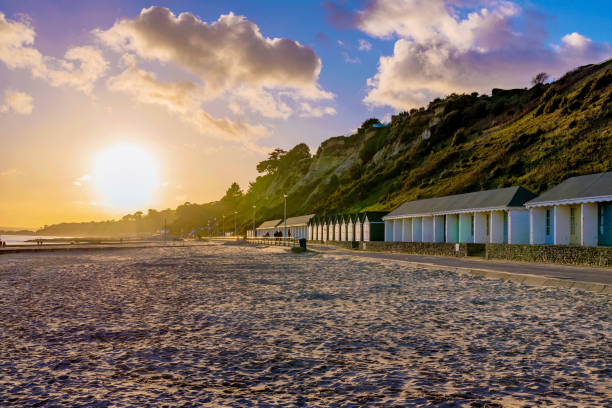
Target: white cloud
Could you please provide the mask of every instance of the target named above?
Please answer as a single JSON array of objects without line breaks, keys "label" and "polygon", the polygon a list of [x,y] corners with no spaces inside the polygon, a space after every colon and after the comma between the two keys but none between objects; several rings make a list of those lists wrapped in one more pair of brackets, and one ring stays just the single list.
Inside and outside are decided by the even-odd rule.
[{"label": "white cloud", "polygon": [[364,39],[359,39],[358,42],[358,50],[363,51],[371,51],[372,47],[372,44],[368,41]]},{"label": "white cloud", "polygon": [[342,54],[345,62],[353,64],[360,63],[360,62],[359,58],[355,57],[356,58],[351,58],[350,56],[347,52],[343,52]]},{"label": "white cloud", "polygon": [[200,133],[215,137],[222,137],[243,142],[247,145],[260,138],[266,136],[268,132],[266,128],[260,125],[254,125],[222,118],[214,118],[199,107],[204,100],[204,90],[193,82],[163,82],[157,79],[154,74],[137,67],[134,62],[126,59],[130,65],[120,74],[110,78],[107,82],[107,86],[110,90],[128,94],[137,102],[162,106],[170,112],[177,114],[184,121],[194,126]]},{"label": "white cloud", "polygon": [[0,112],[5,113],[11,111],[18,114],[24,115],[28,115],[32,113],[33,109],[33,98],[26,93],[18,91],[7,90],[5,93],[5,101],[3,105],[0,105]]},{"label": "white cloud", "polygon": [[67,85],[79,90],[87,94],[91,93],[94,83],[107,71],[107,63],[102,56],[99,50],[91,46],[71,47],[66,53],[63,60],[59,62],[60,69],[48,71],[48,77],[51,84],[55,86]]},{"label": "white cloud", "polygon": [[182,13],[177,16],[165,7],[151,7],[144,10],[134,19],[123,19],[117,22],[108,30],[96,30],[95,33],[103,43],[117,50],[133,52],[144,59],[175,63],[199,77],[206,85],[206,91],[211,95],[245,85],[249,86],[300,90],[300,95],[314,99],[330,99],[334,95],[321,89],[317,82],[322,62],[311,48],[286,38],[266,38],[261,34],[258,26],[244,17],[231,14],[221,15],[217,21],[209,24],[190,13]]},{"label": "white cloud", "polygon": [[[152,7],[142,10],[137,17],[121,19],[108,29],[93,31],[101,42],[115,51],[132,53],[132,66],[136,64],[135,58],[173,64],[196,76],[198,81],[160,83],[154,75],[133,67],[107,82],[111,90],[129,92],[141,102],[159,104],[181,115],[183,119],[193,124],[206,134],[215,128],[217,134],[223,134],[233,139],[255,139],[267,133],[262,126],[255,126],[240,122],[214,118],[201,108],[201,103],[212,101],[226,103],[230,111],[237,116],[249,111],[267,118],[286,119],[300,110],[300,105],[302,101],[318,102],[331,100],[335,95],[322,89],[318,82],[322,62],[311,48],[289,39],[264,37],[255,23],[232,13],[221,15],[217,21],[208,23],[189,13],[174,14],[165,7]],[[141,89],[130,84],[129,77],[146,87]]]},{"label": "white cloud", "polygon": [[76,186],[82,186],[83,183],[86,182],[90,181],[92,178],[89,174],[86,174],[76,179],[73,183]]},{"label": "white cloud", "polygon": [[527,86],[535,73],[544,71],[556,76],[580,65],[597,62],[612,56],[612,47],[606,43],[596,43],[577,33],[569,34],[562,38],[560,45],[550,46],[539,28],[527,26],[520,32],[515,31],[516,19],[521,17],[522,9],[513,2],[498,0],[480,1],[487,6],[466,14],[464,18],[459,17],[461,2],[446,0],[377,0],[369,3],[367,7],[357,13],[356,25],[365,32],[379,38],[399,37],[395,43],[393,54],[379,58],[378,72],[367,81],[369,91],[363,102],[371,106],[391,106],[400,110],[423,105],[434,98],[454,92],[489,92],[492,87],[509,88]]},{"label": "white cloud", "polygon": [[13,168],[10,168],[6,170],[0,172],[0,176],[3,177],[12,175],[19,174],[19,172],[17,169]]},{"label": "white cloud", "polygon": [[0,11],[0,60],[10,69],[28,69],[33,77],[47,80],[53,86],[67,85],[86,93],[90,93],[96,80],[103,75],[107,68],[107,64],[99,50],[91,46],[75,47],[68,49],[63,59],[59,59],[48,56],[44,56],[33,46],[36,34],[28,21],[19,21],[7,20],[4,14]]},{"label": "white cloud", "polygon": [[304,101],[301,105],[301,111],[300,116],[305,117],[321,117],[325,115],[334,115],[338,112],[332,107],[314,107]]}]

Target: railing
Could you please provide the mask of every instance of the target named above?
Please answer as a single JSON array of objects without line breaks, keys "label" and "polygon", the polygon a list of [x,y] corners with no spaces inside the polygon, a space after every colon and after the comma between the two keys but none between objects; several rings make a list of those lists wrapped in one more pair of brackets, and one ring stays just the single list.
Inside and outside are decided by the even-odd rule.
[{"label": "railing", "polygon": [[249,237],[245,240],[250,243],[277,246],[299,247],[299,238],[291,237]]},{"label": "railing", "polygon": [[244,238],[241,236],[211,236],[209,237],[202,237],[205,239],[215,240],[228,241],[236,241],[241,240]]}]

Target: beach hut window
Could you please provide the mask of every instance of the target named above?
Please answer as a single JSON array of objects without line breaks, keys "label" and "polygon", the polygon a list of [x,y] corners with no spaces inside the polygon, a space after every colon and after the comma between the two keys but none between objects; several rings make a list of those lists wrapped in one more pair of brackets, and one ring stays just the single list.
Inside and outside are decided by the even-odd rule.
[{"label": "beach hut window", "polygon": [[551,213],[549,209],[547,209],[546,212],[546,235],[550,235],[551,217]]},{"label": "beach hut window", "polygon": [[571,235],[575,235],[576,234],[575,215],[575,208],[570,208],[570,233]]}]

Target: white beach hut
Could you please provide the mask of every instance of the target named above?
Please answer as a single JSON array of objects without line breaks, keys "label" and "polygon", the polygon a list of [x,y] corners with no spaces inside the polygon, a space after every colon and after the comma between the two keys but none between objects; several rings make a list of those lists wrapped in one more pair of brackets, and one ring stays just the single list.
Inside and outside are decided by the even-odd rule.
[{"label": "white beach hut", "polygon": [[256,236],[259,237],[264,237],[267,233],[271,237],[273,237],[274,233],[274,232],[278,231],[277,227],[281,222],[280,218],[276,220],[271,220],[263,222],[260,226],[256,228]]},{"label": "white beach hut", "polygon": [[530,244],[539,244],[598,246],[612,246],[612,172],[606,172],[570,178],[528,202],[524,205],[529,209],[530,227]]},{"label": "white beach hut", "polygon": [[350,241],[356,241],[355,236],[355,216],[353,215],[347,215],[347,240]]},{"label": "white beach hut", "polygon": [[281,221],[279,226],[283,232],[286,228],[288,233],[287,236],[300,239],[308,237],[308,225],[310,220],[316,215],[311,214],[310,215],[306,215],[287,218],[286,223],[285,221]]},{"label": "white beach hut", "polygon": [[406,202],[383,218],[385,222],[385,240],[399,242],[495,243],[529,244],[529,214],[524,204],[535,197],[533,193],[521,187],[509,187],[505,188]]}]

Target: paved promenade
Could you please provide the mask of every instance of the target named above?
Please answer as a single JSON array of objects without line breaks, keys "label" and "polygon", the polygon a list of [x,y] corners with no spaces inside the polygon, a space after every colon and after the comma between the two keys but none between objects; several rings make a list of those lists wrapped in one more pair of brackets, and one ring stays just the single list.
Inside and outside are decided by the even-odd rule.
[{"label": "paved promenade", "polygon": [[430,269],[441,269],[493,278],[497,278],[518,281],[526,284],[571,287],[579,288],[597,292],[612,293],[612,269],[550,264],[545,264],[488,260],[474,257],[466,258],[443,257],[395,253],[360,251],[356,250],[352,251],[340,248],[328,247],[318,247],[314,249],[324,254],[337,255],[349,255],[355,257],[402,261]]}]

